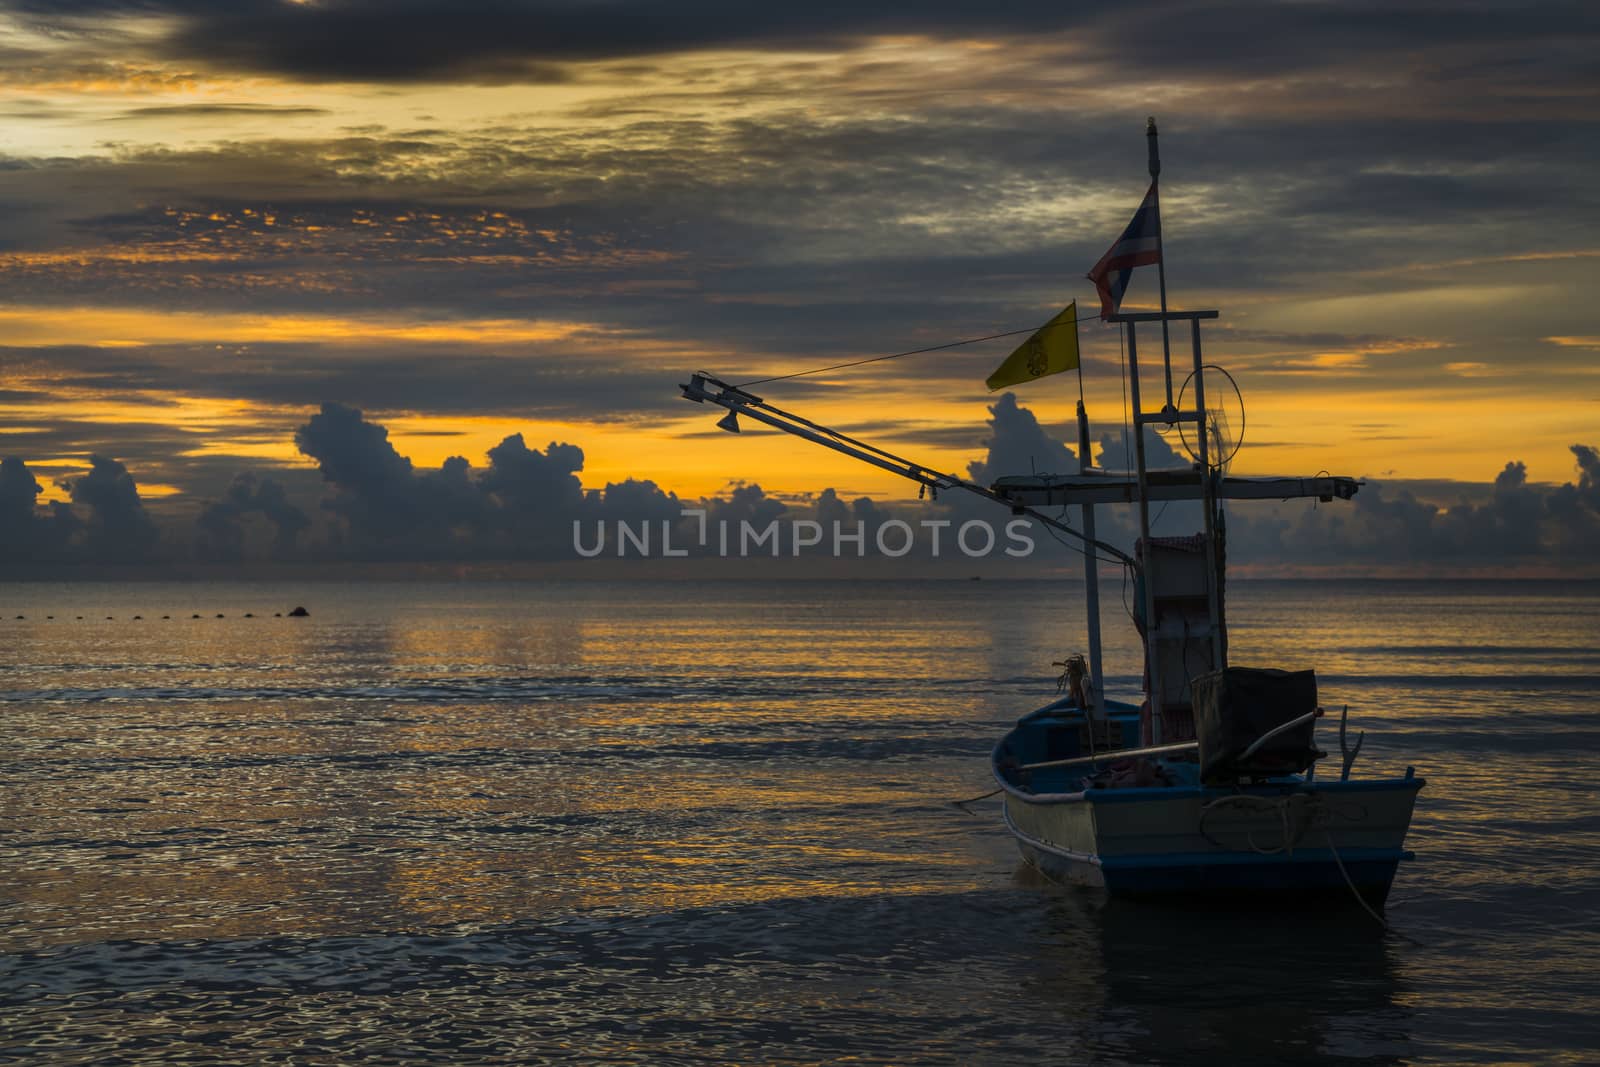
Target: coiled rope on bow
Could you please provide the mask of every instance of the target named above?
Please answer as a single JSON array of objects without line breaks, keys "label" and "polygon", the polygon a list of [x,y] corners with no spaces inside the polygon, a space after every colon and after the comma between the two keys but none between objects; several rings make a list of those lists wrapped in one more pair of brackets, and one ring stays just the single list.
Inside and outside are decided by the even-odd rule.
[{"label": "coiled rope on bow", "polygon": [[[1294,793],[1276,797],[1270,797],[1236,794],[1222,797],[1208,803],[1202,808],[1198,828],[1202,836],[1215,847],[1227,851],[1234,851],[1232,847],[1216,839],[1206,828],[1207,819],[1217,810],[1227,807],[1239,807],[1278,814],[1282,837],[1277,847],[1265,848],[1256,843],[1253,829],[1247,826],[1244,830],[1246,841],[1251,850],[1261,855],[1293,854],[1293,850],[1323,809],[1320,797],[1310,794]],[[1296,800],[1305,801],[1300,807],[1304,816],[1297,829],[1292,825],[1291,808]]]}]

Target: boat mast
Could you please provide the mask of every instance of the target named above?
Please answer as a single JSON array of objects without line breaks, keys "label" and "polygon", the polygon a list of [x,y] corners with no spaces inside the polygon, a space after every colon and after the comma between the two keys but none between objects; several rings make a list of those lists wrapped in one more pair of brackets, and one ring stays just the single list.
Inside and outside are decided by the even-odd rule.
[{"label": "boat mast", "polygon": [[[1151,707],[1151,743],[1158,745],[1162,742],[1159,670],[1155,629],[1155,599],[1153,585],[1145,562],[1149,557],[1150,522],[1148,480],[1144,442],[1144,427],[1147,419],[1142,412],[1136,329],[1131,323],[1126,323],[1127,349],[1131,400],[1140,538],[1135,554],[1143,556],[1135,566],[1143,591],[1144,642],[1145,646],[1147,696]],[[1161,317],[1164,325],[1167,312],[1163,310]]]},{"label": "boat mast", "polygon": [[[1087,551],[1084,556],[1085,608],[1090,676],[1092,692],[1091,707],[1084,709],[1086,715],[1102,716],[1104,707],[1104,685],[1098,579],[1098,561],[1094,553]],[[1081,366],[1079,367],[1080,399],[1077,406],[1079,446],[1078,464],[1080,475],[1091,472],[1089,426],[1085,405],[1081,395]],[[1094,507],[1092,502],[1086,500],[1079,505],[1084,538],[1091,544],[1097,540]]]},{"label": "boat mast", "polygon": [[[1135,443],[1135,459],[1140,523],[1139,572],[1142,578],[1144,625],[1152,742],[1160,745],[1164,741],[1165,668],[1157,615],[1157,602],[1165,585],[1160,569],[1153,565],[1158,553],[1153,545],[1150,517],[1150,483],[1144,434],[1145,427],[1157,423],[1170,427],[1177,423],[1193,422],[1196,428],[1199,489],[1204,513],[1202,538],[1205,563],[1203,584],[1210,644],[1209,670],[1222,668],[1221,617],[1214,514],[1217,488],[1210,465],[1199,320],[1217,318],[1217,311],[1175,312],[1168,309],[1164,272],[1164,254],[1158,225],[1158,264],[1161,308],[1160,313],[1115,314],[1108,320],[1124,324],[1128,334],[1127,345]],[[1158,320],[1162,328],[1165,404],[1159,412],[1143,412],[1137,352],[1136,322]],[[1191,322],[1194,395],[1194,409],[1179,411],[1175,404],[1170,346],[1170,322],[1185,319]],[[1147,123],[1150,174],[1159,212],[1159,177],[1161,169],[1156,122],[1152,116]],[[1180,649],[1186,682],[1189,669],[1187,622]]]},{"label": "boat mast", "polygon": [[[1202,480],[1202,498],[1204,549],[1206,560],[1208,621],[1211,629],[1212,671],[1222,670],[1226,665],[1226,648],[1222,619],[1222,575],[1217,537],[1217,478],[1227,457],[1217,456],[1217,471],[1213,473],[1210,458],[1210,428],[1207,424],[1203,358],[1201,348],[1199,319],[1191,320],[1194,392],[1197,430],[1199,473]],[[1219,440],[1216,444],[1219,449],[1223,446]]]},{"label": "boat mast", "polygon": [[[1152,182],[1152,191],[1154,195],[1154,207],[1159,221],[1160,215],[1160,196],[1159,179],[1161,168],[1158,145],[1158,133],[1154,116],[1149,116],[1147,122],[1148,169]],[[1170,343],[1168,321],[1162,318],[1162,333],[1166,386],[1165,411],[1174,411]],[[1164,317],[1168,310],[1164,263],[1164,254],[1162,229],[1159,224],[1156,229],[1156,242],[1160,309]]]},{"label": "boat mast", "polygon": [[[1153,744],[1163,744],[1165,691],[1162,640],[1176,644],[1185,688],[1189,680],[1191,639],[1209,640],[1208,667],[1214,670],[1225,666],[1217,505],[1222,498],[1268,500],[1314,497],[1327,501],[1352,498],[1362,483],[1353,478],[1324,475],[1307,478],[1245,478],[1224,476],[1221,456],[1212,468],[1199,321],[1219,318],[1217,310],[1171,311],[1167,305],[1163,258],[1159,259],[1161,311],[1114,313],[1105,318],[1125,330],[1134,441],[1134,470],[1129,474],[1094,469],[1090,459],[1089,430],[1080,377],[1078,475],[1001,477],[988,487],[927,467],[775,406],[741,388],[700,372],[680,387],[684,398],[721,407],[729,413],[716,425],[737,433],[739,414],[920,484],[936,498],[939,490],[962,489],[1077,539],[1085,556],[1085,596],[1091,680],[1097,697],[1090,713],[1101,711],[1104,692],[1097,565],[1101,553],[1135,570],[1141,585]],[[1154,565],[1160,556],[1152,542],[1150,502],[1197,499],[1203,504],[1204,577],[1199,580],[1168,564]],[[1169,427],[1186,422],[1196,425],[1196,462],[1194,469],[1149,471],[1143,431],[1154,423]],[[1160,321],[1163,339],[1165,402],[1159,411],[1145,411],[1142,402],[1136,323]],[[1135,556],[1097,539],[1094,507],[1099,503],[1137,503],[1140,540]],[[1194,394],[1194,408],[1179,410],[1174,402],[1169,323],[1188,320],[1191,328]],[[1198,586],[1206,598],[1206,635],[1190,631],[1188,619],[1178,612],[1179,633],[1158,633],[1157,601],[1200,599],[1193,591],[1166,592],[1173,582]],[[1148,121],[1149,167],[1159,206],[1159,151],[1154,118]],[[1081,530],[1039,509],[1080,505]]]},{"label": "boat mast", "polygon": [[[1152,497],[1144,438],[1145,427],[1156,424],[1195,423],[1199,439],[1197,472],[1199,495],[1205,510],[1204,531],[1206,565],[1204,583],[1211,644],[1211,669],[1221,668],[1221,634],[1214,532],[1214,512],[1218,486],[1210,467],[1206,436],[1202,373],[1203,359],[1199,336],[1199,321],[1219,317],[1216,310],[1115,314],[1108,320],[1126,325],[1131,404],[1135,441],[1135,460],[1140,524],[1139,569],[1143,586],[1144,635],[1149,677],[1148,693],[1151,706],[1153,744],[1163,743],[1162,715],[1165,691],[1156,606],[1161,575],[1152,562],[1155,557],[1149,507]],[[1158,321],[1165,327],[1170,321],[1191,321],[1196,407],[1180,411],[1172,407],[1154,413],[1142,409],[1136,323]],[[1171,370],[1166,371],[1166,387],[1171,390]],[[1185,645],[1200,634],[1185,634]]]}]

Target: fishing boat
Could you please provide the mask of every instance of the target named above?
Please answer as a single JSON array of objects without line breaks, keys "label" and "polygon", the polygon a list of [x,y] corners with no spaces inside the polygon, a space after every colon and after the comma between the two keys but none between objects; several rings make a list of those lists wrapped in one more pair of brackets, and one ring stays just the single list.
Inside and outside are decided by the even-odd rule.
[{"label": "fishing boat", "polygon": [[[1237,477],[1226,469],[1242,440],[1229,436],[1225,408],[1206,392],[1236,387],[1230,375],[1202,357],[1201,323],[1218,318],[1217,310],[1168,310],[1159,220],[1159,152],[1154,119],[1147,126],[1151,189],[1127,230],[1090,275],[1101,291],[1103,320],[1120,325],[1125,337],[1133,469],[1115,472],[1090,465],[1089,420],[1079,394],[1077,473],[1007,476],[985,486],[917,463],[777,407],[748,390],[702,372],[681,387],[685,398],[727,409],[718,426],[737,433],[743,416],[917,482],[928,492],[969,492],[1052,529],[1082,546],[1088,655],[1062,661],[1065,695],[1021,717],[994,745],[991,761],[1007,827],[1027,862],[1057,881],[1101,887],[1113,894],[1235,901],[1292,900],[1328,895],[1381,910],[1402,860],[1415,799],[1425,782],[1408,766],[1400,776],[1359,779],[1351,775],[1363,736],[1348,744],[1345,707],[1339,721],[1340,769],[1320,774],[1315,728],[1324,715],[1314,670],[1247,667],[1229,662],[1226,602],[1226,501],[1309,499],[1348,501],[1363,484],[1352,476]],[[1135,701],[1104,696],[1098,573],[1103,563],[1121,564],[1134,577],[1134,620],[1143,646],[1144,693]],[[1096,538],[1096,508],[1108,505],[1136,505],[1139,536],[1129,552]],[[1122,312],[1119,303],[1130,269],[1155,264],[1160,272],[1160,311]],[[1201,528],[1189,537],[1153,536],[1151,504],[1198,503]],[[1145,438],[1149,427],[1177,430],[1193,464],[1175,469],[1150,469]],[[1139,361],[1139,326],[1161,328],[1162,356],[1156,400],[1147,405]],[[1173,368],[1171,333],[1187,324],[1192,363],[1181,381]],[[1046,373],[1039,331],[1032,353],[1020,348],[1033,377]],[[1076,528],[1061,518],[1070,506],[1079,512]]]}]

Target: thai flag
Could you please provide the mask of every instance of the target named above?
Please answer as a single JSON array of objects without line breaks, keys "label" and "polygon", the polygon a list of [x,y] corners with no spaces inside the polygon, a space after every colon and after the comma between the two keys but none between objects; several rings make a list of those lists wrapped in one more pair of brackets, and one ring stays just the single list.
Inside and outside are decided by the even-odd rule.
[{"label": "thai flag", "polygon": [[1160,224],[1156,185],[1153,181],[1143,201],[1125,230],[1087,275],[1098,291],[1101,301],[1101,318],[1106,318],[1118,311],[1134,267],[1161,263]]}]

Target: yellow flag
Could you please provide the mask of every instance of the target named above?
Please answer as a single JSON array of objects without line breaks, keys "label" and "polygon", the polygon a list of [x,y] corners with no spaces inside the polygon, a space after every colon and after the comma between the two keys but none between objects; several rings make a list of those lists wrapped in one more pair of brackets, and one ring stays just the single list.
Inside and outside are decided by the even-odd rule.
[{"label": "yellow flag", "polygon": [[1045,376],[1077,368],[1080,363],[1075,300],[1009,355],[1006,359],[987,379],[987,387],[992,391]]}]

